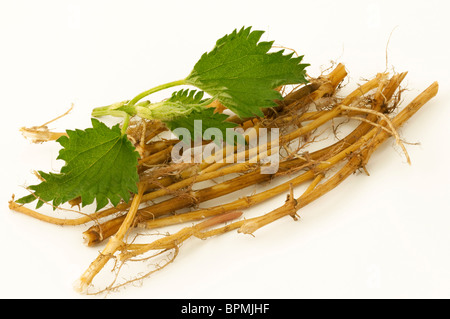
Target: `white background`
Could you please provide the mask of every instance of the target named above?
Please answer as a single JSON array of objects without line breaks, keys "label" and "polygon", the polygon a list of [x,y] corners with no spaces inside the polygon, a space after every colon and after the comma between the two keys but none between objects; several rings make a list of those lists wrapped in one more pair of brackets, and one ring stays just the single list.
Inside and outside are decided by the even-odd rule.
[{"label": "white background", "polygon": [[[296,49],[311,66],[308,71],[311,76],[316,76],[333,61],[344,63],[349,71],[351,84],[373,76],[386,68],[386,45],[392,31],[388,52],[388,67],[397,71],[409,71],[405,84],[409,90],[404,93],[404,105],[434,81],[439,81],[440,93],[400,130],[405,141],[421,144],[406,146],[413,162],[411,167],[391,140],[378,150],[369,163],[370,177],[360,174],[352,176],[336,189],[300,211],[301,221],[285,218],[255,233],[256,237],[233,233],[206,241],[192,239],[184,245],[176,262],[145,281],[141,287],[130,287],[107,297],[119,298],[450,298],[450,263],[449,84],[449,5],[447,1],[153,1],[46,1],[0,1],[0,98],[2,118],[1,129],[2,139],[0,208],[0,298],[93,298],[79,295],[72,290],[71,284],[97,255],[101,247],[87,248],[82,243],[81,234],[88,226],[62,227],[47,224],[10,211],[6,205],[12,194],[22,196],[27,193],[22,187],[36,182],[30,171],[34,169],[48,171],[59,167],[57,144],[31,145],[18,131],[19,127],[39,125],[66,111],[72,102],[76,105],[71,115],[50,125],[55,131],[89,127],[91,108],[129,98],[153,86],[185,77],[202,53],[211,49],[216,39],[244,25],[267,31],[262,40],[275,40],[277,44]],[[284,194],[248,212],[264,213],[284,203]]]}]

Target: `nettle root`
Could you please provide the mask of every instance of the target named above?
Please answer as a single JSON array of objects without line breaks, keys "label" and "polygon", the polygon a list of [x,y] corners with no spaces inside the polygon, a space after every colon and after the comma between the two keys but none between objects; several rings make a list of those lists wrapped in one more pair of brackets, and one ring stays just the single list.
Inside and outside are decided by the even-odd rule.
[{"label": "nettle root", "polygon": [[34,126],[29,128],[23,127],[20,130],[22,134],[25,138],[29,140],[33,143],[37,143],[37,144],[50,141],[56,141],[59,137],[68,135],[64,132],[51,132],[48,127],[48,125],[63,117],[67,115],[73,110],[74,104],[72,104],[70,108],[63,114],[39,126]]},{"label": "nettle root", "polygon": [[[61,225],[71,225],[94,224],[83,233],[87,246],[99,245],[107,239],[107,244],[97,258],[93,261],[75,284],[75,288],[82,293],[107,293],[132,283],[136,283],[173,263],[185,241],[194,238],[207,239],[236,230],[238,233],[254,235],[259,229],[287,216],[297,221],[300,209],[333,189],[358,170],[363,170],[375,150],[389,137],[393,137],[405,155],[407,162],[412,163],[398,129],[438,92],[438,83],[434,83],[400,111],[399,107],[402,82],[406,76],[406,72],[390,76],[385,73],[378,74],[347,94],[342,94],[342,83],[347,75],[344,65],[338,64],[329,73],[310,80],[310,84],[290,89],[286,87],[280,88],[280,92],[288,92],[276,108],[264,110],[264,117],[241,119],[233,116],[228,119],[244,128],[280,128],[279,149],[280,162],[278,172],[271,174],[261,174],[264,160],[271,152],[260,153],[256,164],[248,160],[254,150],[249,148],[231,155],[234,160],[243,154],[247,160],[243,163],[217,163],[204,160],[200,163],[173,163],[171,157],[171,148],[180,141],[171,137],[163,136],[168,130],[161,122],[144,120],[132,121],[126,133],[141,155],[138,166],[140,179],[138,191],[128,203],[123,202],[116,207],[109,207],[93,214],[83,214],[80,218],[69,219],[50,217],[10,201],[10,209],[50,223]],[[287,199],[280,207],[255,217],[245,216],[245,210],[269,199],[287,193]],[[142,272],[129,280],[117,281],[123,265],[131,262],[143,262],[154,265],[152,270]],[[93,285],[94,279],[109,261],[113,261],[113,280],[101,290]],[[39,142],[55,139],[46,128],[47,124],[30,130],[22,130]],[[163,235],[152,241],[145,240],[147,232],[184,223],[178,232]],[[199,204],[233,193],[237,194],[233,200],[224,201],[219,205],[200,208]],[[250,186],[269,182],[269,188],[260,192],[243,191]],[[336,138],[336,130],[346,125],[352,128],[344,138]],[[297,187],[306,184],[306,190],[296,198]],[[224,112],[223,105],[212,103],[218,112]],[[316,149],[315,144],[329,142],[326,146]],[[71,204],[78,204],[80,199],[74,199]],[[265,149],[270,150],[272,145],[268,142]]]}]

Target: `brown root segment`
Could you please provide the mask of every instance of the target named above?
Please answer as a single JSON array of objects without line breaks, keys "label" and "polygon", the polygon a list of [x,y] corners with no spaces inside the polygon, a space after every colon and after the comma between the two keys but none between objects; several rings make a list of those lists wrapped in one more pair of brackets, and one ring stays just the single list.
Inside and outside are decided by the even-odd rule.
[{"label": "brown root segment", "polygon": [[[284,205],[262,216],[247,220],[236,222],[227,226],[197,235],[200,238],[205,238],[221,234],[236,229],[245,234],[251,234],[258,229],[284,216],[290,215],[291,217],[295,217],[298,210],[307,205],[336,187],[357,170],[366,165],[371,155],[390,135],[384,131],[377,134],[374,133],[376,129],[373,129],[362,138],[369,143],[357,153],[353,153],[345,165],[336,173],[325,182],[317,186],[322,179],[322,175],[317,176],[300,198],[294,199],[292,191]],[[394,126],[399,127],[415,114],[424,104],[437,94],[438,90],[438,83],[435,82],[415,99],[392,120]]]},{"label": "brown root segment", "polygon": [[[259,153],[256,164],[248,160],[254,149],[237,150],[228,158],[235,161],[216,163],[205,160],[200,163],[173,163],[171,157],[171,150],[178,140],[162,138],[160,134],[168,130],[162,122],[141,120],[132,122],[127,133],[141,155],[138,167],[140,181],[138,186],[139,192],[128,202],[91,214],[86,214],[74,219],[57,218],[40,213],[14,202],[14,197],[9,203],[10,209],[49,223],[60,225],[72,225],[93,224],[83,234],[86,244],[92,246],[107,240],[106,246],[75,284],[79,292],[96,293],[107,292],[144,278],[173,263],[184,241],[194,238],[206,239],[235,230],[240,233],[253,235],[259,229],[287,216],[296,220],[298,211],[336,187],[359,169],[365,170],[365,166],[376,149],[391,136],[402,149],[409,164],[410,158],[398,132],[399,128],[438,92],[438,83],[434,83],[400,111],[399,106],[402,82],[406,76],[406,72],[390,76],[385,73],[378,74],[343,97],[340,86],[347,74],[344,64],[338,64],[332,71],[315,79],[310,79],[310,84],[292,89],[274,109],[264,109],[264,117],[241,119],[233,115],[228,119],[245,129],[252,127],[259,128],[280,128],[279,149],[280,162],[278,172],[271,174],[260,174],[263,167],[262,161],[270,152]],[[118,273],[124,263],[153,260],[166,255],[165,262],[143,275],[124,282],[118,282]],[[138,243],[130,236],[133,230],[140,232],[186,223],[178,231],[150,242]],[[287,193],[287,199],[280,207],[252,218],[245,218],[245,210],[269,199]],[[108,287],[91,292],[91,287],[97,275],[111,259],[115,260],[113,268],[117,274]],[[324,132],[335,132],[337,127],[351,122],[357,124],[345,137],[333,140],[329,137],[323,138]],[[236,194],[232,200],[222,200],[221,204],[214,206],[207,201],[223,198],[226,194]],[[44,126],[34,128],[29,134],[41,131],[47,134],[42,140],[54,139]],[[326,146],[310,151],[317,141],[326,139],[331,141]],[[265,190],[256,192],[249,186],[268,184]],[[222,105],[214,101],[209,107],[215,107],[217,112],[225,111]],[[297,187],[306,184],[306,189],[296,198]],[[239,163],[234,160],[243,155],[247,161]],[[270,150],[272,145],[269,141],[264,148]],[[77,205],[79,199],[74,199],[70,204]],[[283,93],[288,88],[279,88]]]},{"label": "brown root segment", "polygon": [[37,143],[37,144],[50,141],[56,141],[59,137],[63,136],[67,136],[67,133],[63,132],[52,132],[48,129],[48,125],[67,115],[71,112],[74,107],[73,103],[70,108],[63,114],[39,126],[34,126],[29,128],[23,127],[20,130],[25,138],[29,140],[33,143]]}]

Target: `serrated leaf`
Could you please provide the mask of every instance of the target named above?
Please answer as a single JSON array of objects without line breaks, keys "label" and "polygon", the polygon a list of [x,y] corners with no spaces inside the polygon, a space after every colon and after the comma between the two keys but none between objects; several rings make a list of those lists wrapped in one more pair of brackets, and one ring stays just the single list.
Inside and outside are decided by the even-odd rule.
[{"label": "serrated leaf", "polygon": [[201,104],[204,100],[203,101],[204,92],[202,91],[193,90],[187,89],[183,89],[172,93],[172,95],[167,101],[171,102],[180,103],[186,105]]},{"label": "serrated leaf", "polygon": [[[209,129],[217,129],[221,133],[223,138],[220,142],[224,140],[226,135],[226,128],[233,128],[237,126],[237,124],[230,122],[226,122],[228,115],[223,114],[219,113],[214,113],[215,109],[213,108],[204,108],[201,110],[197,110],[193,111],[188,115],[184,117],[178,117],[170,121],[165,122],[169,129],[176,134],[177,134],[177,131],[174,132],[177,128],[184,128],[188,130],[190,134],[192,140],[196,140],[198,138],[203,137],[206,130]],[[199,122],[195,123],[196,120],[201,122]]]},{"label": "serrated leaf", "polygon": [[203,108],[202,103],[206,101],[202,99],[205,92],[187,89],[174,92],[170,98],[161,102],[150,104],[145,108],[140,108],[138,115],[146,117],[144,113],[149,114],[151,119],[156,119],[165,122],[170,121],[176,118],[187,116],[194,110],[200,110]]},{"label": "serrated leaf", "polygon": [[57,140],[63,147],[59,153],[58,159],[64,160],[65,164],[59,173],[51,173],[39,172],[44,181],[39,184],[28,187],[35,192],[16,201],[20,203],[30,203],[39,197],[38,207],[45,201],[57,206],[77,197],[81,197],[83,206],[90,204],[96,199],[98,211],[110,202],[116,206],[122,199],[127,202],[130,198],[130,192],[136,193],[138,180],[137,165],[138,154],[126,135],[121,134],[119,125],[110,128],[96,119],[92,119],[93,127],[85,130],[67,130],[68,137],[64,136]]},{"label": "serrated leaf", "polygon": [[239,31],[235,30],[217,41],[212,51],[204,54],[194,67],[190,75],[186,78],[186,82],[199,88],[217,99],[225,106],[234,112],[240,117],[262,116],[263,114],[260,108],[272,107],[276,105],[274,100],[282,99],[281,94],[274,89],[281,85],[303,83],[307,83],[305,76],[305,68],[309,64],[300,64],[303,56],[293,58],[293,54],[283,55],[284,50],[272,53],[268,52],[272,46],[273,42],[259,42],[264,31],[252,31],[250,26]]},{"label": "serrated leaf", "polygon": [[[229,116],[225,114],[215,113],[215,108],[199,107],[192,107],[201,103],[202,103],[203,92],[194,90],[181,90],[174,93],[167,101],[171,103],[177,103],[183,106],[183,108],[191,110],[187,115],[175,117],[168,121],[164,121],[168,128],[172,131],[176,130],[178,128],[184,128],[189,131],[191,139],[194,140],[197,138],[203,137],[203,133],[208,129],[217,129],[221,132],[223,137],[226,137],[226,128],[233,128],[237,126],[237,124],[230,122],[226,122],[226,120]],[[196,124],[195,120],[201,121]],[[173,133],[177,134],[177,130]]]}]

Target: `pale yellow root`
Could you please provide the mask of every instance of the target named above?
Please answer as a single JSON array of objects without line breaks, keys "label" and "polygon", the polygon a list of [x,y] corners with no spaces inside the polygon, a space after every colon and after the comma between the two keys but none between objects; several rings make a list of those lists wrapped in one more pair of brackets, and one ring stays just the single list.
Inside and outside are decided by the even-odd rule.
[{"label": "pale yellow root", "polygon": [[137,211],[141,202],[142,196],[145,189],[145,184],[139,182],[138,187],[138,194],[133,199],[130,209],[127,214],[125,219],[116,234],[110,238],[106,246],[96,259],[92,262],[88,268],[74,284],[74,289],[80,293],[87,293],[87,290],[94,278],[112,257],[119,247],[123,245],[123,239],[134,220]]},{"label": "pale yellow root", "polygon": [[20,130],[25,138],[29,140],[33,143],[41,143],[56,140],[62,136],[67,136],[67,133],[63,132],[52,132],[48,129],[47,125],[65,116],[70,113],[74,106],[73,103],[70,108],[63,114],[39,126],[34,126],[29,128],[23,127]]}]

